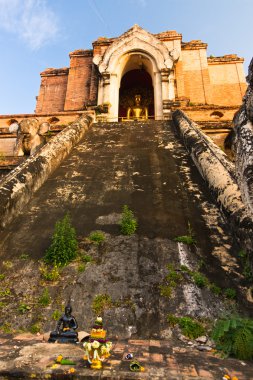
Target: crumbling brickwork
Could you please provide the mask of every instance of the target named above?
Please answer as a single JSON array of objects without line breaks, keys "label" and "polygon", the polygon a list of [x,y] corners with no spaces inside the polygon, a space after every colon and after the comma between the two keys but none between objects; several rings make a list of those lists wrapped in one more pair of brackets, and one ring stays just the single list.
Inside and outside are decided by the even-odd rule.
[{"label": "crumbling brickwork", "polygon": [[92,50],[78,50],[70,53],[70,66],[68,78],[68,82],[64,110],[80,110],[84,109],[89,100],[91,79],[92,67],[93,63],[92,62],[93,54]]},{"label": "crumbling brickwork", "polygon": [[36,113],[48,113],[59,112],[63,110],[64,108],[65,99],[68,80],[68,76],[69,68],[64,68],[62,69],[48,69],[41,73],[41,81],[40,92],[37,100]]}]

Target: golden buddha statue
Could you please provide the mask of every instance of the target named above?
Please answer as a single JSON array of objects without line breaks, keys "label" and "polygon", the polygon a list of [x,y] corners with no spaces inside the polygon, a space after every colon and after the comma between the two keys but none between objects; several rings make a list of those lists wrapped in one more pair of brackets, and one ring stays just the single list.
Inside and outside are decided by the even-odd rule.
[{"label": "golden buddha statue", "polygon": [[127,114],[127,120],[133,119],[134,120],[147,120],[148,118],[148,108],[141,105],[141,95],[135,95],[135,105],[132,107],[128,107]]}]

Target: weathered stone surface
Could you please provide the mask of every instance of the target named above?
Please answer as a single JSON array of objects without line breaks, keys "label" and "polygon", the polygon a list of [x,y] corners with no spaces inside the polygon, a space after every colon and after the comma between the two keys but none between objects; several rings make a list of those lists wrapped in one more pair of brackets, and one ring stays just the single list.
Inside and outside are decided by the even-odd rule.
[{"label": "weathered stone surface", "polygon": [[38,133],[39,127],[39,120],[35,118],[31,118],[27,119],[23,119],[20,123],[20,133],[24,134],[28,134],[32,136],[34,136]]},{"label": "weathered stone surface", "polygon": [[236,171],[239,185],[242,193],[242,197],[252,217],[253,217],[253,146],[253,78],[253,60],[252,58],[249,68],[249,73],[247,77],[248,83],[249,84],[245,95],[243,99],[243,103],[240,109],[235,115],[233,122],[234,128],[233,148],[235,153]]},{"label": "weathered stone surface", "polygon": [[[7,176],[3,180],[0,185],[0,216],[1,218],[0,227],[6,226],[19,212],[31,198],[34,193],[44,182],[48,177],[60,164],[64,158],[68,155],[72,148],[84,135],[92,119],[86,116],[82,116],[75,122],[49,141],[49,143],[36,155],[28,159],[21,165],[15,169]],[[34,132],[38,126],[35,120],[30,123],[23,123],[23,130],[27,130],[28,127],[32,125]]]},{"label": "weathered stone surface", "polygon": [[9,132],[12,133],[16,133],[17,132],[19,128],[19,124],[16,122],[14,123],[12,123],[9,127]]},{"label": "weathered stone surface", "polygon": [[40,124],[38,133],[39,135],[43,135],[49,131],[50,129],[50,123],[46,122],[44,122]]},{"label": "weathered stone surface", "polygon": [[248,211],[245,203],[242,198],[242,194],[237,183],[234,165],[227,159],[225,154],[202,132],[197,127],[182,111],[179,110],[173,113],[173,119],[178,129],[180,135],[194,162],[202,176],[207,182],[210,189],[214,195],[218,203],[230,222],[231,226],[239,241],[242,247],[246,249],[249,253],[253,251],[253,222],[251,214]]},{"label": "weathered stone surface", "polygon": [[[97,294],[108,294],[114,305],[104,311],[105,326],[111,336],[132,337],[158,337],[169,338],[171,333],[166,318],[168,313],[175,313],[179,316],[189,315],[195,318],[217,317],[225,308],[222,298],[214,295],[208,288],[199,289],[189,277],[173,291],[171,298],[161,297],[159,285],[164,284],[168,264],[172,264],[178,269],[185,264],[192,270],[198,270],[199,259],[205,262],[205,272],[219,287],[237,288],[240,310],[248,310],[243,290],[238,287],[241,277],[237,256],[238,248],[218,208],[212,201],[208,189],[183,146],[174,135],[172,123],[151,123],[93,124],[83,139],[31,199],[24,212],[0,233],[0,252],[3,261],[12,260],[13,266],[11,270],[5,269],[6,277],[1,283],[2,287],[11,288],[8,306],[2,310],[0,324],[7,317],[15,328],[29,328],[38,318],[37,300],[42,292],[41,281],[45,281],[39,272],[40,261],[50,243],[55,223],[68,211],[76,229],[82,254],[91,256],[92,261],[79,272],[79,262],[74,262],[63,270],[59,283],[42,282],[48,287],[52,302],[47,308],[40,310],[42,331],[51,331],[55,324],[51,315],[71,298],[73,313],[82,329],[88,332],[94,318],[92,303]],[[129,205],[138,219],[138,234],[128,237],[120,236],[119,221],[123,204]],[[175,237],[187,234],[188,221],[195,234],[198,248],[187,248],[184,244],[172,241]],[[87,242],[88,233],[98,229],[106,234],[105,243],[98,247]],[[17,314],[17,305],[28,302],[31,308],[27,314]],[[22,252],[29,255],[28,260],[20,260]]]}]

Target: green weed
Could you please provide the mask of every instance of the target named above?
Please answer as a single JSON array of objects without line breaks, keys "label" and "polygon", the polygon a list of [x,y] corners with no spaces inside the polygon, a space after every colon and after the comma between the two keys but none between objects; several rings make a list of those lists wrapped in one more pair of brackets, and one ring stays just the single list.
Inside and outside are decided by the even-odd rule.
[{"label": "green weed", "polygon": [[0,296],[3,297],[8,297],[12,295],[10,294],[12,294],[10,289],[8,288],[4,289],[0,291]]},{"label": "green weed", "polygon": [[186,235],[179,236],[175,238],[174,237],[174,241],[183,243],[184,244],[188,245],[192,245],[196,244],[196,240],[194,236],[194,233],[191,226],[189,222],[188,223],[188,234]]},{"label": "green weed", "polygon": [[205,330],[203,326],[203,325],[189,317],[182,317],[178,319],[178,323],[184,335],[191,339],[195,339],[200,336],[205,334]]},{"label": "green weed", "polygon": [[51,298],[49,293],[48,288],[45,288],[43,291],[41,296],[38,301],[39,304],[45,307],[49,305],[51,302]]},{"label": "green weed", "polygon": [[55,310],[52,315],[52,319],[56,321],[58,321],[62,314],[62,312],[58,310]]},{"label": "green weed", "polygon": [[202,288],[208,285],[208,281],[207,277],[202,274],[199,272],[193,272],[192,275],[193,280],[196,285],[201,288]]},{"label": "green weed", "polygon": [[63,219],[62,219],[56,223],[51,245],[46,252],[45,257],[45,262],[52,264],[56,266],[65,266],[71,261],[76,258],[77,254],[78,244],[76,237],[76,230],[72,227],[70,219],[69,214],[66,214]]},{"label": "green weed", "polygon": [[83,263],[79,264],[79,265],[77,269],[79,273],[81,273],[85,271],[86,265]]},{"label": "green weed", "polygon": [[1,331],[7,334],[9,334],[13,333],[13,330],[10,323],[6,322],[0,327],[0,329]]},{"label": "green weed", "polygon": [[239,252],[239,256],[241,259],[243,267],[243,274],[246,280],[251,281],[253,280],[253,275],[250,263],[249,255],[246,251],[242,250]]},{"label": "green weed", "polygon": [[167,317],[167,322],[168,322],[170,327],[174,327],[178,324],[179,318],[177,317],[173,314],[168,314]]},{"label": "green weed", "polygon": [[209,287],[210,291],[215,294],[217,295],[221,295],[222,293],[222,289],[218,286],[214,284],[210,284]]},{"label": "green weed", "polygon": [[122,234],[125,235],[130,235],[134,234],[136,230],[138,225],[137,220],[134,216],[133,212],[131,211],[127,205],[124,205],[123,207],[120,224],[120,229]]},{"label": "green weed", "polygon": [[3,261],[2,264],[6,269],[11,269],[13,267],[13,263],[12,262],[7,260],[8,261]]},{"label": "green weed", "polygon": [[92,302],[92,309],[95,314],[98,315],[102,314],[104,310],[112,307],[113,305],[112,300],[110,296],[106,294],[100,294],[95,296]]},{"label": "green weed", "polygon": [[39,269],[40,272],[43,279],[47,281],[51,281],[53,282],[58,280],[60,276],[60,272],[58,267],[56,265],[51,269],[47,266],[44,264],[42,264]]},{"label": "green weed", "polygon": [[41,327],[40,323],[37,323],[33,324],[30,328],[30,332],[34,334],[36,334],[40,332],[41,328]]},{"label": "green weed", "polygon": [[170,298],[171,297],[173,288],[169,285],[161,285],[159,286],[160,292],[160,294],[161,296]]},{"label": "green weed", "polygon": [[81,253],[80,258],[84,263],[88,263],[92,261],[92,257],[89,255],[85,254],[82,254]]},{"label": "green weed", "polygon": [[24,253],[22,254],[21,254],[19,258],[22,260],[25,260],[29,259],[29,255]]},{"label": "green weed", "polygon": [[24,314],[28,312],[31,308],[31,307],[26,304],[21,303],[18,308],[18,311],[22,314]]},{"label": "green weed", "polygon": [[91,232],[88,238],[89,238],[89,240],[98,245],[99,245],[103,242],[105,241],[105,234],[101,231],[94,231],[92,232]]},{"label": "green weed", "polygon": [[236,293],[235,289],[229,288],[228,288],[224,290],[224,296],[229,299],[234,300],[236,297]]}]

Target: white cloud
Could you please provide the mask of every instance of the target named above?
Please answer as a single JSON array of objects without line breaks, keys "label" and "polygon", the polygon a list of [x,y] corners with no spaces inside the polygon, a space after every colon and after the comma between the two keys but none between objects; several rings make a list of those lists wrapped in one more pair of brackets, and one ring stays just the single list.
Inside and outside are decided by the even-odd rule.
[{"label": "white cloud", "polygon": [[46,0],[0,0],[0,28],[16,35],[28,44],[31,49],[35,50],[55,39],[59,30],[57,17],[53,11],[48,5]]}]

